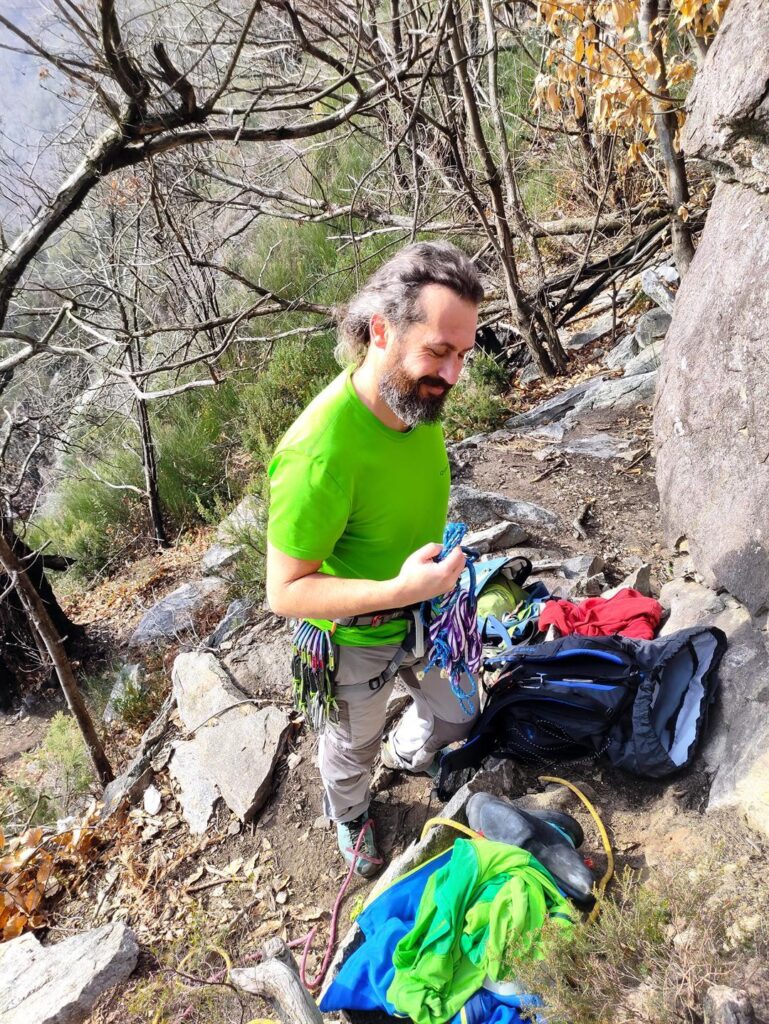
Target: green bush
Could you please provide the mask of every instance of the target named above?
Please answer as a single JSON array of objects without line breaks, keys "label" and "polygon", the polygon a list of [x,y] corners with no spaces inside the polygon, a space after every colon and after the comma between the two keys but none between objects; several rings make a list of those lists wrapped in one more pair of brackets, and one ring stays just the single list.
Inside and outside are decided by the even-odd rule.
[{"label": "green bush", "polygon": [[257,467],[265,467],[282,435],[315,395],[341,371],[333,356],[334,336],[328,332],[309,342],[285,341],[276,347],[273,357],[262,375],[253,383],[242,388],[240,397],[242,412],[242,441],[257,463]]},{"label": "green bush", "polygon": [[4,787],[6,805],[1,814],[9,819],[15,815],[17,820],[32,817],[33,822],[50,823],[73,810],[77,800],[88,792],[93,781],[93,771],[91,762],[76,722],[72,716],[59,712],[53,716],[43,741],[36,750],[24,756],[24,778],[15,780],[10,786]]},{"label": "green bush", "polygon": [[487,384],[478,384],[469,375],[461,379],[451,392],[445,408],[444,421],[446,435],[449,440],[458,440],[477,433],[485,433],[499,428],[510,414],[510,408],[494,389]]},{"label": "green bush", "polygon": [[[41,518],[30,533],[30,543],[37,544],[50,539],[55,550],[76,559],[72,575],[85,581],[122,563],[125,557],[150,547],[151,532],[145,498],[134,490],[116,489],[116,485],[129,485],[143,491],[144,477],[134,428],[105,437],[95,428],[82,443],[100,455],[87,463],[91,471],[71,461],[70,474],[61,485],[56,497],[57,513]],[[160,499],[167,530],[172,534],[201,521],[201,510],[214,508],[218,500],[234,501],[244,483],[228,471],[228,456],[240,443],[238,429],[239,401],[235,384],[228,382],[208,392],[184,394],[151,409],[151,424],[156,453]]]}]

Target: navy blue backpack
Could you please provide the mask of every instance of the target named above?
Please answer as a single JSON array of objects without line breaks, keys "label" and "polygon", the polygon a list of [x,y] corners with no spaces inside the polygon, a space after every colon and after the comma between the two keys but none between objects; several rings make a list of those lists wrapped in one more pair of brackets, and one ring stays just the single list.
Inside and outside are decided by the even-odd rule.
[{"label": "navy blue backpack", "polygon": [[573,635],[531,646],[515,647],[484,660],[485,672],[491,674],[486,704],[462,748],[443,754],[437,792],[445,800],[458,788],[457,773],[478,767],[487,755],[539,766],[591,756],[605,756],[614,765],[639,776],[661,778],[687,767],[693,759],[718,687],[716,671],[726,646],[725,634],[716,628],[695,627],[649,641],[616,636],[596,638]]}]

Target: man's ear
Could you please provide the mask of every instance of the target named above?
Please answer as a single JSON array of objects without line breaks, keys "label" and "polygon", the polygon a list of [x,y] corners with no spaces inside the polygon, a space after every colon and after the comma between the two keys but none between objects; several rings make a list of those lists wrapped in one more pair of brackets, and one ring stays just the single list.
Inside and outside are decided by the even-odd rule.
[{"label": "man's ear", "polygon": [[369,334],[371,342],[375,347],[384,350],[392,339],[394,334],[392,326],[385,316],[379,313],[375,313],[371,317],[369,325]]}]

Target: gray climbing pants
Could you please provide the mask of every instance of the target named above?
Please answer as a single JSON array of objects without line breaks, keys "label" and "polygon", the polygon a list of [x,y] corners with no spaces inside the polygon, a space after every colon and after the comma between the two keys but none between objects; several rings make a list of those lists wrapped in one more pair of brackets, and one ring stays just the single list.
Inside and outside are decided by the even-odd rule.
[{"label": "gray climbing pants", "polygon": [[[349,821],[368,809],[370,770],[379,751],[385,725],[386,707],[396,679],[378,686],[378,677],[390,663],[399,646],[355,647],[336,646],[336,695],[339,720],[325,723],[319,746],[319,767],[325,793],[324,804],[326,815],[334,821]],[[471,698],[473,713],[468,716],[451,690],[449,680],[433,668],[420,680],[417,676],[427,662],[410,654],[405,657],[398,674],[413,700],[390,736],[391,749],[404,770],[416,771],[430,765],[436,753],[447,744],[465,738],[478,714],[478,693]],[[473,688],[468,679],[463,676],[462,689],[467,691]]]}]

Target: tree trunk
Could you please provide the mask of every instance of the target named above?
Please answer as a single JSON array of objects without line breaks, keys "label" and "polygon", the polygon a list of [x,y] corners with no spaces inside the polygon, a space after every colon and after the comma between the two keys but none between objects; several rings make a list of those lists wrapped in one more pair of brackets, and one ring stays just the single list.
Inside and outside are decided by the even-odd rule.
[{"label": "tree trunk", "polygon": [[52,662],[69,707],[79,727],[96,772],[103,787],[115,778],[111,767],[79,690],[61,637],[57,632],[46,606],[2,532],[0,530],[0,565],[12,584],[24,609],[31,629],[42,642]]},{"label": "tree trunk", "polygon": [[484,168],[485,179],[490,193],[494,227],[493,238],[500,258],[507,296],[516,325],[535,362],[545,376],[551,377],[565,368],[554,361],[540,339],[536,315],[519,282],[512,236],[506,210],[500,172],[495,162],[484,133],[479,109],[467,68],[468,55],[463,44],[461,26],[454,12],[449,18],[449,46],[464,104],[471,136]]},{"label": "tree trunk", "polygon": [[167,548],[169,543],[164,523],[159,494],[157,467],[154,442],[152,436],[146,400],[137,399],[136,404],[142,447],[142,461],[144,473],[146,494],[155,543],[162,548]]},{"label": "tree trunk", "polygon": [[673,255],[679,274],[683,278],[694,256],[694,247],[690,228],[678,211],[688,203],[690,197],[683,153],[675,147],[675,137],[678,125],[669,91],[662,41],[662,37],[670,10],[669,0],[642,0],[639,15],[639,28],[642,45],[647,56],[655,57],[658,72],[647,76],[647,84],[656,96],[653,100],[657,140],[666,170],[668,195],[671,205],[671,231]]}]

